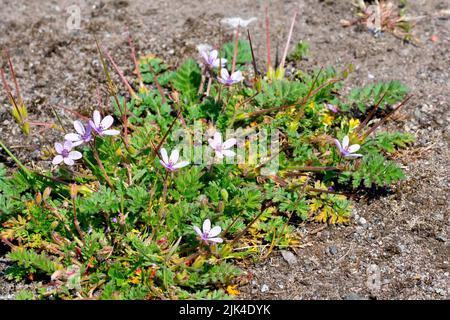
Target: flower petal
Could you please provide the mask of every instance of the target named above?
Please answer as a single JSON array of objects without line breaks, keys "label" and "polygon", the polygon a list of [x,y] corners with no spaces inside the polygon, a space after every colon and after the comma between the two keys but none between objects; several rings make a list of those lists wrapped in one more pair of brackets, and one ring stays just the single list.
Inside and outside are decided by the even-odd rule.
[{"label": "flower petal", "polygon": [[223,239],[218,237],[214,238],[208,238],[208,242],[209,241],[217,243],[222,243],[223,241]]},{"label": "flower petal", "polygon": [[342,142],[342,148],[347,149],[349,145],[349,138],[347,134],[343,139]]},{"label": "flower petal", "polygon": [[208,219],[207,219],[203,222],[202,231],[203,229],[203,233],[209,233],[211,229],[211,221]]},{"label": "flower petal", "polygon": [[202,233],[199,227],[195,226],[193,226],[194,231],[201,237],[202,237]]},{"label": "flower petal", "polygon": [[242,74],[240,70],[239,70],[235,72],[231,75],[231,79],[236,82],[239,82],[243,80],[243,78]]},{"label": "flower petal", "polygon": [[222,79],[226,81],[229,77],[229,73],[227,69],[226,68],[222,68],[220,72],[220,75]]},{"label": "flower petal", "polygon": [[74,160],[78,160],[78,159],[82,158],[82,154],[80,152],[76,151],[71,151],[68,156],[70,158]]},{"label": "flower petal", "polygon": [[334,141],[336,145],[340,152],[342,152],[343,149],[341,144],[338,139],[334,139]]},{"label": "flower petal", "polygon": [[224,156],[222,151],[217,151],[216,149],[215,156],[219,158],[219,159],[223,159]]},{"label": "flower petal", "polygon": [[218,51],[216,50],[211,50],[209,54],[209,57],[212,59],[210,60],[214,60],[217,59],[218,55]]},{"label": "flower petal", "polygon": [[96,128],[98,128],[100,126],[101,120],[101,116],[99,111],[97,110],[96,109],[93,113],[93,122]]},{"label": "flower petal", "polygon": [[189,163],[188,161],[182,161],[174,165],[173,166],[174,169],[179,169],[184,167],[190,164]]},{"label": "flower petal", "polygon": [[70,134],[66,134],[64,137],[65,140],[71,141],[74,142],[72,141],[77,141],[81,140],[81,136],[79,134],[73,133],[68,133]]},{"label": "flower petal", "polygon": [[60,155],[58,155],[54,157],[52,161],[53,166],[54,165],[57,165],[61,163],[63,161],[63,157]]},{"label": "flower petal", "polygon": [[63,159],[64,163],[67,165],[74,165],[74,160],[70,159],[72,158],[67,157]]},{"label": "flower petal", "polygon": [[348,148],[348,152],[351,153],[353,153],[359,150],[360,149],[360,145],[358,144],[354,144],[352,145]]},{"label": "flower petal", "polygon": [[219,145],[223,144],[222,143],[222,136],[220,132],[218,131],[217,130],[214,134],[213,138],[216,144],[216,146]]},{"label": "flower petal", "polygon": [[111,136],[120,134],[120,131],[112,129],[108,130],[102,131],[102,134],[105,135],[109,135]]},{"label": "flower petal", "polygon": [[361,154],[357,154],[354,153],[346,155],[347,158],[354,158],[363,157],[363,155]]},{"label": "flower petal", "polygon": [[60,154],[61,152],[62,154],[63,149],[64,149],[61,143],[55,143],[55,151]]},{"label": "flower petal", "polygon": [[113,124],[114,120],[112,116],[109,115],[104,118],[103,119],[101,122],[102,129],[105,130],[109,128]]},{"label": "flower petal", "polygon": [[78,133],[81,135],[83,135],[85,133],[85,129],[83,125],[80,121],[74,121],[74,123],[73,124],[76,131]]},{"label": "flower petal", "polygon": [[215,140],[210,138],[209,140],[208,138],[208,142],[210,146],[214,149],[216,149],[217,145],[216,141]]},{"label": "flower petal", "polygon": [[162,159],[162,161],[166,164],[170,163],[169,162],[168,154],[166,149],[165,148],[161,148],[160,151]]},{"label": "flower petal", "polygon": [[233,138],[226,140],[223,144],[223,146],[222,144],[223,149],[228,149],[235,145],[237,141],[235,138]]},{"label": "flower petal", "polygon": [[209,237],[215,237],[220,234],[222,230],[220,226],[216,226],[214,227],[209,231],[208,236]]},{"label": "flower petal", "polygon": [[179,151],[176,149],[174,149],[171,153],[169,160],[172,164],[176,164],[178,162],[179,156]]},{"label": "flower petal", "polygon": [[64,143],[64,149],[68,151],[70,151],[73,147],[73,145],[71,141],[66,140]]},{"label": "flower petal", "polygon": [[82,145],[84,141],[82,140],[78,140],[80,141],[73,141],[72,146],[75,147]]},{"label": "flower petal", "polygon": [[236,153],[234,151],[230,150],[222,150],[223,155],[227,157],[232,157],[236,155]]},{"label": "flower petal", "polygon": [[167,169],[171,171],[173,171],[173,168],[171,167],[162,160],[160,160],[161,165],[165,167]]}]

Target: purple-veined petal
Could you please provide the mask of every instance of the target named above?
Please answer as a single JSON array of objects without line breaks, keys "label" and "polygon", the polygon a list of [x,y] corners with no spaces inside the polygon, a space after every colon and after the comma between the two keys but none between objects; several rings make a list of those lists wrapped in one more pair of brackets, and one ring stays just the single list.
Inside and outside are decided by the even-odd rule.
[{"label": "purple-veined petal", "polygon": [[69,133],[68,135],[67,133],[64,137],[65,140],[72,141],[72,142],[81,140],[81,136],[79,134],[73,133]]},{"label": "purple-veined petal", "polygon": [[363,157],[363,155],[361,154],[357,154],[353,153],[351,154],[347,154],[346,157],[349,158],[354,158]]},{"label": "purple-veined petal", "polygon": [[169,160],[170,163],[174,164],[178,162],[179,156],[179,151],[176,149],[174,149],[171,153]]},{"label": "purple-veined petal", "polygon": [[347,149],[349,145],[349,138],[347,134],[343,139],[342,142],[342,147],[343,149]]},{"label": "purple-veined petal", "polygon": [[74,160],[68,157],[67,157],[63,159],[64,163],[67,165],[74,165]]},{"label": "purple-veined petal", "polygon": [[195,226],[193,226],[194,231],[201,237],[202,237],[202,232],[199,227]]},{"label": "purple-veined petal", "polygon": [[73,124],[75,129],[78,134],[83,135],[85,132],[85,128],[81,122],[79,121],[74,121],[74,123]]},{"label": "purple-veined petal", "polygon": [[210,59],[215,60],[218,58],[218,50],[211,50],[209,54]]},{"label": "purple-veined petal", "polygon": [[222,79],[226,81],[229,77],[229,73],[227,69],[226,68],[222,68],[220,72],[220,75]]},{"label": "purple-veined petal", "polygon": [[211,229],[211,221],[208,219],[207,219],[203,222],[202,231],[203,229],[203,233],[209,233]]},{"label": "purple-veined petal", "polygon": [[78,151],[71,151],[68,156],[70,158],[74,160],[78,160],[78,159],[82,158],[82,154]]},{"label": "purple-veined petal", "polygon": [[210,146],[214,149],[217,147],[217,144],[215,140],[210,138],[209,140],[208,138],[208,142]]},{"label": "purple-veined petal", "polygon": [[174,169],[179,169],[184,167],[190,164],[189,163],[188,161],[182,161],[174,165],[173,166]]},{"label": "purple-veined petal", "polygon": [[162,160],[160,160],[161,165],[165,167],[167,169],[171,171],[173,171],[173,168],[171,167]]},{"label": "purple-veined petal", "polygon": [[235,138],[233,138],[226,140],[223,144],[223,146],[222,144],[223,149],[228,149],[235,145],[237,141]]},{"label": "purple-veined petal", "polygon": [[99,111],[97,110],[96,109],[93,113],[93,122],[96,128],[98,128],[100,126],[101,122],[101,116]]},{"label": "purple-veined petal", "polygon": [[114,120],[112,116],[109,115],[102,119],[100,124],[103,130],[105,130],[109,128],[113,124]]},{"label": "purple-veined petal", "polygon": [[222,136],[220,132],[218,131],[217,130],[214,134],[213,138],[215,142],[216,146],[219,145],[223,144],[222,143]]},{"label": "purple-veined petal", "polygon": [[360,145],[358,144],[354,144],[352,145],[348,148],[348,152],[351,153],[353,153],[359,150],[360,149]]},{"label": "purple-veined petal", "polygon": [[235,72],[231,75],[231,79],[236,82],[239,82],[243,80],[243,78],[242,74],[240,70],[239,70]]},{"label": "purple-veined petal", "polygon": [[162,159],[162,161],[166,164],[170,163],[169,162],[169,159],[167,151],[165,148],[161,148],[160,151]]},{"label": "purple-veined petal", "polygon": [[218,237],[214,238],[208,238],[208,242],[209,241],[217,243],[222,243],[223,241],[223,239]]},{"label": "purple-veined petal", "polygon": [[234,151],[230,150],[222,150],[223,155],[227,157],[231,157],[235,156],[236,153]]},{"label": "purple-veined petal", "polygon": [[221,228],[220,226],[216,226],[214,227],[209,231],[208,236],[210,238],[215,237],[220,234],[222,229]]},{"label": "purple-veined petal", "polygon": [[338,139],[334,139],[334,141],[336,145],[340,152],[344,151],[343,150],[342,146]]},{"label": "purple-veined petal", "polygon": [[73,145],[71,141],[66,140],[64,143],[64,149],[68,151],[70,151],[73,147]]},{"label": "purple-veined petal", "polygon": [[112,129],[103,131],[102,132],[103,135],[108,135],[113,136],[111,135],[116,135],[120,134],[120,131]]},{"label": "purple-veined petal", "polygon": [[54,165],[57,165],[61,163],[63,161],[63,157],[60,155],[58,155],[54,157],[52,161],[53,166]]},{"label": "purple-veined petal", "polygon": [[60,154],[61,152],[62,154],[63,149],[64,149],[62,144],[60,143],[55,143],[55,151]]},{"label": "purple-veined petal", "polygon": [[207,63],[209,58],[208,53],[208,51],[206,50],[204,50],[200,52],[201,55],[204,61]]},{"label": "purple-veined petal", "polygon": [[75,147],[82,145],[84,142],[83,140],[78,140],[80,141],[74,141],[72,142],[72,146]]}]

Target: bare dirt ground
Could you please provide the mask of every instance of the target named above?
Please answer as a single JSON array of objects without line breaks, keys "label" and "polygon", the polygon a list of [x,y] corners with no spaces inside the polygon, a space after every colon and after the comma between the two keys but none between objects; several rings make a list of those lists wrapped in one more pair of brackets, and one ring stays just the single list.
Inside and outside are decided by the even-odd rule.
[{"label": "bare dirt ground", "polygon": [[[404,164],[409,180],[392,188],[390,193],[372,198],[363,198],[355,203],[355,216],[350,225],[322,227],[318,224],[309,223],[297,226],[303,235],[303,247],[295,250],[295,260],[290,264],[276,251],[267,260],[246,267],[252,278],[248,284],[240,288],[242,299],[450,299],[449,263],[450,191],[449,113],[450,107],[450,19],[441,11],[450,9],[446,0],[408,0],[409,15],[421,17],[413,33],[421,42],[415,47],[387,34],[377,38],[364,29],[356,27],[342,28],[339,20],[355,18],[351,1],[282,0],[270,2],[270,9],[273,43],[284,39],[293,10],[298,6],[300,14],[293,36],[293,44],[302,39],[310,42],[312,55],[305,61],[298,63],[297,67],[308,70],[329,65],[339,68],[350,62],[356,67],[347,84],[348,88],[381,80],[398,79],[410,87],[415,97],[390,126],[415,133],[418,139],[413,147],[401,154],[398,160]],[[106,98],[104,79],[95,46],[94,34],[109,51],[131,81],[133,66],[127,42],[126,27],[130,31],[139,54],[156,53],[176,66],[187,56],[196,55],[196,44],[208,42],[216,45],[231,38],[231,32],[219,21],[225,17],[259,18],[250,27],[261,63],[264,57],[263,34],[263,12],[266,1],[255,0],[205,1],[123,1],[50,1],[0,0],[0,46],[9,48],[32,121],[55,121],[51,106],[68,122],[71,115],[57,106],[65,106],[88,114],[98,102],[97,89]],[[31,162],[39,162],[40,148],[54,143],[55,132],[35,126],[31,138],[24,138],[8,112],[6,101],[2,94],[0,113],[0,136],[21,158]],[[12,298],[15,291],[28,285],[16,285],[3,279],[2,272],[8,263],[0,251],[0,298]],[[80,31],[67,30],[67,6],[77,4],[82,9]],[[0,161],[9,162],[4,153],[0,152]],[[367,283],[375,279],[374,285]]]}]

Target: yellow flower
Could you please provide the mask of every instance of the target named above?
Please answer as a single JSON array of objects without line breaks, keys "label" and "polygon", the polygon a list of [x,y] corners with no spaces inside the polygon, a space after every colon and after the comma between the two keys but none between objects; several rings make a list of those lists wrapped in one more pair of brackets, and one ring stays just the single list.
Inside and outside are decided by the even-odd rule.
[{"label": "yellow flower", "polygon": [[330,126],[332,123],[334,119],[334,116],[333,116],[329,114],[325,114],[323,119],[322,122],[326,125]]},{"label": "yellow flower", "polygon": [[360,125],[360,121],[357,119],[351,118],[349,121],[349,127],[350,131],[354,130],[356,128]]},{"label": "yellow flower", "polygon": [[228,285],[226,290],[229,295],[235,296],[240,294],[240,291],[236,289],[237,285]]}]

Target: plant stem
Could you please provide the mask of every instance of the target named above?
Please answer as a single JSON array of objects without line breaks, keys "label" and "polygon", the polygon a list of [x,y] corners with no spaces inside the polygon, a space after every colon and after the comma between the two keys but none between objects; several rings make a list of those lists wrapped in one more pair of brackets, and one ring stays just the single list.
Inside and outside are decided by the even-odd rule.
[{"label": "plant stem", "polygon": [[4,149],[5,151],[13,160],[20,168],[21,169],[24,171],[27,176],[30,176],[31,174],[31,172],[21,163],[19,159],[15,157],[12,153],[4,144],[0,139],[0,147]]},{"label": "plant stem", "polygon": [[115,190],[114,186],[111,181],[107,173],[99,156],[98,152],[96,148],[96,141],[94,136],[93,142],[90,146],[94,156],[103,174],[106,181],[111,189]]}]

